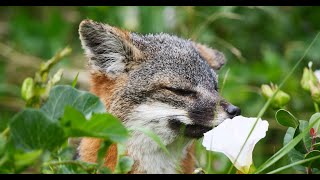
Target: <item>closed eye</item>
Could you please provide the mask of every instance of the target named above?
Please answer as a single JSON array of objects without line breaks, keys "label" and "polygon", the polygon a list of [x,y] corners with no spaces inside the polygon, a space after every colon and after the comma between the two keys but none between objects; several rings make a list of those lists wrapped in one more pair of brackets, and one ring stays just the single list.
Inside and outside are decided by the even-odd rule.
[{"label": "closed eye", "polygon": [[183,89],[179,88],[167,87],[164,88],[166,89],[176,94],[176,95],[183,96],[195,96],[196,94],[196,92],[192,90]]}]

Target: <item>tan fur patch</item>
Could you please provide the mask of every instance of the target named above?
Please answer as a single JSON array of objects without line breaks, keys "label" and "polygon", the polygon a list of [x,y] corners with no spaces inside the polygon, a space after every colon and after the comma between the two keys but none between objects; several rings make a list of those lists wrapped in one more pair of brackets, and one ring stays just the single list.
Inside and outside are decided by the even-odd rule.
[{"label": "tan fur patch", "polygon": [[139,162],[136,160],[134,163],[130,172],[127,173],[130,174],[142,174],[144,173],[140,172],[137,170],[139,166]]},{"label": "tan fur patch", "polygon": [[[119,36],[125,43],[126,41],[127,46],[129,46],[132,51],[132,57],[134,61],[138,61],[138,62],[142,60],[143,60],[143,53],[132,44],[131,39],[130,32],[125,30],[114,27],[112,27],[113,32]],[[133,65],[135,64],[134,62]]]},{"label": "tan fur patch", "polygon": [[[100,139],[92,138],[83,138],[79,147],[79,152],[80,156],[83,161],[95,163],[97,160],[97,154],[100,147],[101,141]],[[117,146],[116,144],[112,144],[109,148],[106,155],[104,159],[104,165],[113,171],[115,169],[117,161]]]},{"label": "tan fur patch", "polygon": [[90,91],[99,97],[104,103],[107,109],[110,107],[111,99],[112,96],[115,88],[116,86],[115,80],[113,80],[109,78],[105,75],[101,73],[92,73],[91,78],[91,87]]},{"label": "tan fur patch", "polygon": [[194,170],[195,164],[194,153],[195,147],[195,143],[194,143],[187,149],[187,153],[186,156],[182,161],[182,162],[181,166],[184,174],[192,174]]},{"label": "tan fur patch", "polygon": [[204,45],[199,43],[194,43],[194,44],[199,51],[200,54],[207,62],[213,69],[220,69],[222,65],[223,66],[225,62],[225,58],[224,58],[223,54]]},{"label": "tan fur patch", "polygon": [[[101,73],[92,73],[91,78],[92,76],[91,87],[91,92],[99,96],[105,105],[107,109],[110,107],[111,99],[115,89],[120,88],[124,85],[125,81],[125,78],[123,77],[116,81],[117,80],[112,80],[105,75]],[[96,162],[97,160],[97,153],[100,147],[101,141],[101,139],[93,138],[83,138],[81,141],[79,148],[79,154],[81,159],[88,162]],[[109,148],[106,155],[105,160],[105,165],[113,171],[116,165],[117,159],[117,148],[116,144],[112,144]]]}]

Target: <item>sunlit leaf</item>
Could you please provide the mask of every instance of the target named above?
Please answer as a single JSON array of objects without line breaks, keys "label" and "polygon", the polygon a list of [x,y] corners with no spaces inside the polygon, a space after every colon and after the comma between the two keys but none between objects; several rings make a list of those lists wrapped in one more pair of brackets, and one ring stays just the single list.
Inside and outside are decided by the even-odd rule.
[{"label": "sunlit leaf", "polygon": [[82,113],[70,106],[65,107],[65,113],[62,119],[62,122],[66,128],[65,129],[69,137],[83,137],[85,136],[102,138],[116,142],[123,142],[128,138],[128,133],[126,129],[123,125],[117,118],[112,115],[107,113],[101,114],[93,114],[90,120],[86,120]]},{"label": "sunlit leaf", "polygon": [[310,161],[306,164],[304,164],[308,167],[315,168],[320,168],[320,159],[319,161],[320,155],[320,151],[318,150],[313,150],[306,154],[304,159],[310,159],[314,157],[319,157],[315,159],[311,161]]},{"label": "sunlit leaf", "polygon": [[275,116],[278,123],[284,126],[289,127],[297,128],[299,124],[298,120],[288,111],[284,109],[281,109],[277,111]]},{"label": "sunlit leaf", "polygon": [[56,120],[63,115],[65,106],[67,105],[71,106],[84,114],[87,118],[91,117],[92,113],[97,113],[106,112],[104,105],[101,102],[98,97],[90,93],[83,91],[78,90],[67,85],[58,85],[51,89],[49,97],[46,103],[42,106],[41,110],[46,113],[47,116],[51,119]]},{"label": "sunlit leaf", "polygon": [[58,123],[59,122],[54,121],[41,111],[33,109],[25,109],[13,117],[9,124],[10,128],[10,134],[16,146],[27,150],[48,149],[50,150],[55,148],[65,142],[66,138],[64,132],[62,128]]}]

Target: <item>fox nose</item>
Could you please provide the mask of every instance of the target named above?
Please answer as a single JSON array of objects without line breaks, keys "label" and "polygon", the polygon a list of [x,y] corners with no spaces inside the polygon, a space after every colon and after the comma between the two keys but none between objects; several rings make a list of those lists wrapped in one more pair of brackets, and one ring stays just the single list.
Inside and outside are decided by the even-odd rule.
[{"label": "fox nose", "polygon": [[228,106],[226,110],[226,111],[231,117],[232,118],[241,114],[241,109],[238,107],[231,104],[229,105]]}]

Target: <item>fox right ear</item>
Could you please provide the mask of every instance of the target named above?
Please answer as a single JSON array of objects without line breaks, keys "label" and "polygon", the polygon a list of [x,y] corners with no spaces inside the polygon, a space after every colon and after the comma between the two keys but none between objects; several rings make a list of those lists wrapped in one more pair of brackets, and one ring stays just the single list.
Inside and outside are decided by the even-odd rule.
[{"label": "fox right ear", "polygon": [[121,74],[126,72],[136,64],[142,58],[142,54],[133,44],[130,37],[130,33],[126,31],[104,24],[92,21],[93,20],[83,20],[80,24],[79,29],[79,33],[82,46],[86,54],[89,59],[89,65],[93,70],[102,72],[112,78],[115,78]]},{"label": "fox right ear", "polygon": [[207,61],[211,68],[215,70],[219,70],[225,63],[226,61],[225,57],[223,53],[215,49],[210,48],[202,44],[198,43],[194,43],[194,45],[203,59]]}]

